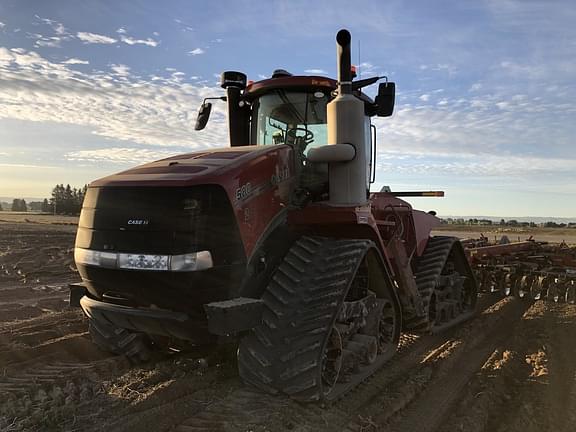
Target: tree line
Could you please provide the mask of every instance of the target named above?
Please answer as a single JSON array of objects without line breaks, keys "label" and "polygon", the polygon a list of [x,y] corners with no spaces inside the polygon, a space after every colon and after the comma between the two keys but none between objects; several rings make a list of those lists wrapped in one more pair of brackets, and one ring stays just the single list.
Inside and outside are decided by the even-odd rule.
[{"label": "tree line", "polygon": [[[33,201],[28,203],[23,199],[14,199],[12,203],[11,210],[20,212],[33,211],[64,215],[76,215],[80,213],[83,200],[87,190],[87,184],[80,188],[71,187],[68,183],[66,186],[60,184],[55,186],[52,190],[51,198],[40,201]],[[0,203],[0,210],[4,210],[3,209]]]},{"label": "tree line", "polygon": [[571,222],[567,223],[558,223],[551,221],[538,223],[532,222],[520,222],[514,219],[506,220],[502,218],[499,222],[488,219],[481,219],[473,218],[469,219],[459,218],[447,218],[445,219],[441,219],[441,223],[445,224],[460,225],[473,225],[494,226],[517,227],[535,227],[558,228],[576,228],[576,223]]}]

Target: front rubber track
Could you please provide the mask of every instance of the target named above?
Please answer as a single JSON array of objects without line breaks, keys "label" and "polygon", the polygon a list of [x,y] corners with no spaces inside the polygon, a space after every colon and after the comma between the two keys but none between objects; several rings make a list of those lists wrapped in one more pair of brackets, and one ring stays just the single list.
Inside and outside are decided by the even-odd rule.
[{"label": "front rubber track", "polygon": [[[265,307],[261,323],[241,341],[238,352],[239,373],[243,380],[266,392],[287,394],[294,399],[307,402],[328,399],[324,393],[321,376],[322,360],[325,345],[341,305],[355,276],[357,270],[368,250],[374,246],[370,240],[339,240],[309,237],[303,237],[294,244],[275,272],[263,296]],[[329,399],[335,399],[337,390],[332,390]]]},{"label": "front rubber track", "polygon": [[107,322],[101,322],[93,318],[89,318],[89,332],[93,341],[101,350],[118,355],[124,355],[133,363],[138,364],[150,360],[152,352],[151,347],[151,342],[145,334],[133,332],[122,328],[117,327]]}]

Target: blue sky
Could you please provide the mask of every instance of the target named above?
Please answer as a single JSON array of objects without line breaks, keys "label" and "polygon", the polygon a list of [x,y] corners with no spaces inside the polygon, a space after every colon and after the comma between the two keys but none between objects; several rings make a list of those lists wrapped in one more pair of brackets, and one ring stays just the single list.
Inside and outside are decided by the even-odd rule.
[{"label": "blue sky", "polygon": [[165,156],[212,146],[226,146],[225,106],[217,106],[208,126],[202,133],[192,130],[201,98],[223,94],[216,81],[223,70],[242,70],[253,80],[265,78],[276,68],[284,68],[295,74],[335,75],[335,32],[348,27],[353,36],[353,62],[359,65],[363,77],[384,73],[397,84],[397,108],[393,117],[377,120],[379,150],[376,188],[389,184],[394,190],[445,189],[447,198],[412,200],[417,207],[433,208],[445,215],[543,216],[576,217],[576,25],[576,6],[571,0],[379,1],[209,1],[63,1],[1,0],[0,5],[0,196],[48,197],[53,184],[64,182],[78,186],[113,172]]}]

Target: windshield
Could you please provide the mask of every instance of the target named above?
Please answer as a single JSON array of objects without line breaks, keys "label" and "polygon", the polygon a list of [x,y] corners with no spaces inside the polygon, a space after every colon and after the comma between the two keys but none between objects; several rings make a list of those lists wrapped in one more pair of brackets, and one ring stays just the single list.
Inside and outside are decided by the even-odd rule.
[{"label": "windshield", "polygon": [[252,141],[259,145],[271,145],[284,144],[299,145],[303,153],[307,154],[310,148],[327,144],[326,106],[329,99],[327,94],[320,91],[311,93],[299,92],[288,92],[284,90],[276,90],[260,97],[254,105],[253,111],[252,134]]}]

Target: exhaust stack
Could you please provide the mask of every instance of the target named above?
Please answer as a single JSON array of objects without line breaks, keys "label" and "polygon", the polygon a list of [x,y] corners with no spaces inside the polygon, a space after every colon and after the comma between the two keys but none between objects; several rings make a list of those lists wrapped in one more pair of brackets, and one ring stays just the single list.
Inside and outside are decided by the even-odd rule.
[{"label": "exhaust stack", "polygon": [[352,94],[351,47],[351,34],[344,29],[338,32],[336,39],[337,45],[338,95],[327,105],[328,143],[349,145],[354,147],[355,157],[348,161],[330,163],[329,172],[329,204],[341,206],[357,206],[366,204],[368,200],[368,160],[367,155],[369,146],[366,139],[369,134],[369,130],[364,113],[364,103]]}]

